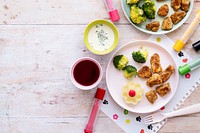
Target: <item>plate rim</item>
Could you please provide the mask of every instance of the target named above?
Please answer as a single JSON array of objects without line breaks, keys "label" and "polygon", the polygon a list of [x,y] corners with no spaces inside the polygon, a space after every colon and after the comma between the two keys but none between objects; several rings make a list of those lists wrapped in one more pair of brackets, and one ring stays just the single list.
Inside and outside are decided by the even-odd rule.
[{"label": "plate rim", "polygon": [[110,95],[115,102],[116,103],[121,107],[122,107],[122,108],[134,113],[142,113],[140,114],[150,113],[154,112],[160,109],[161,108],[156,109],[152,111],[153,110],[147,111],[142,111],[142,112],[130,110],[119,103],[117,101],[111,93],[108,85],[108,71],[107,73],[109,66],[109,64],[113,63],[112,62],[112,58],[113,60],[114,54],[115,56],[117,52],[120,52],[118,51],[129,45],[135,45],[134,43],[140,42],[144,42],[149,43],[149,42],[155,44],[153,45],[158,45],[170,55],[173,60],[176,69],[175,69],[178,74],[176,79],[177,81],[177,82],[173,96],[171,97],[169,101],[166,102],[163,106],[164,106],[170,102],[174,96],[178,88],[179,80],[179,75],[177,67],[177,63],[176,62],[173,58],[173,57],[167,49],[162,46],[152,41],[146,40],[136,40],[134,41],[130,41],[116,50],[112,55],[107,65],[106,70],[106,85]]},{"label": "plate rim", "polygon": [[128,21],[129,21],[129,23],[135,27],[137,29],[145,33],[150,34],[158,35],[167,34],[172,32],[180,28],[182,24],[183,25],[185,23],[191,14],[192,10],[194,6],[194,0],[191,0],[190,4],[191,10],[188,11],[187,14],[189,13],[189,14],[183,23],[179,26],[170,30],[166,30],[165,32],[164,29],[162,33],[159,33],[159,31],[157,32],[150,31],[142,29],[134,24],[130,19],[129,15],[128,17],[127,14],[126,15],[125,10],[123,4],[123,0],[121,0],[121,5],[123,12],[123,13]]}]

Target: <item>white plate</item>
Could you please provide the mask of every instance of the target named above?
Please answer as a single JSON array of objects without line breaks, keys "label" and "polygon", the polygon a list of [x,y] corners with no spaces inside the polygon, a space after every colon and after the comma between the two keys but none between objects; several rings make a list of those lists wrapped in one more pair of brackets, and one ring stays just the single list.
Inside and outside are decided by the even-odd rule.
[{"label": "white plate", "polygon": [[[186,15],[178,24],[172,26],[174,27],[170,30],[162,30],[161,28],[162,22],[164,17],[161,17],[157,15],[157,12],[160,6],[164,5],[162,4],[167,4],[169,8],[169,12],[167,16],[172,16],[170,15],[174,13],[173,7],[172,9],[171,4],[171,0],[164,0],[160,2],[155,1],[157,0],[152,0],[155,2],[156,8],[156,14],[155,19],[147,19],[147,21],[142,23],[138,25],[134,24],[130,19],[130,5],[128,5],[126,4],[126,0],[121,0],[122,8],[125,15],[129,22],[138,29],[146,33],[153,34],[165,34],[173,31],[180,27],[187,19],[191,13],[193,7],[194,1],[195,0],[190,0],[190,5],[189,10]],[[146,24],[151,22],[153,21],[159,21],[160,23],[160,27],[158,31],[157,32],[153,32],[146,29]],[[144,2],[146,0],[140,0],[140,1],[139,5],[141,6]]]},{"label": "white plate", "polygon": [[[110,60],[107,67],[106,74],[106,81],[109,92],[113,99],[122,107],[130,111],[137,113],[147,113],[155,111],[159,109],[168,103],[174,95],[178,85],[179,75],[177,68],[177,66],[173,58],[167,50],[166,50],[161,46],[152,42],[146,41],[135,41],[127,44],[122,47],[116,51]],[[154,53],[158,53],[160,56],[161,63],[163,70],[169,65],[172,65],[175,69],[175,71],[171,76],[169,80],[164,83],[170,83],[171,88],[171,92],[170,92],[165,96],[161,98],[158,94],[158,99],[156,100],[154,104],[148,103],[150,102],[146,99],[145,94],[146,92],[152,89],[155,89],[155,86],[151,88],[146,85],[146,83],[147,79],[143,79],[138,77],[134,77],[130,79],[126,79],[123,74],[122,70],[120,71],[115,68],[113,64],[113,58],[117,55],[123,54],[124,55],[129,59],[129,64],[134,66],[139,70],[142,66],[146,65],[150,66],[150,58]],[[140,84],[144,91],[145,92],[142,99],[137,105],[127,104],[122,97],[122,89],[124,85],[125,85],[130,81],[132,81]],[[132,58],[132,51],[136,51],[142,46],[148,49],[149,53],[148,57],[147,62],[142,64],[140,63],[136,63]]]}]

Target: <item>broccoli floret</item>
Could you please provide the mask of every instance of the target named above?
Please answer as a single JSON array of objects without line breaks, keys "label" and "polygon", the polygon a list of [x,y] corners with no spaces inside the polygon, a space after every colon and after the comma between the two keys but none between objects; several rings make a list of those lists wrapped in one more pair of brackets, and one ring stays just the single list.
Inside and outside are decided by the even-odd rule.
[{"label": "broccoli floret", "polygon": [[123,69],[124,71],[124,76],[127,78],[131,78],[132,76],[136,77],[137,73],[137,69],[133,66],[132,65],[128,65]]},{"label": "broccoli floret", "polygon": [[144,14],[145,14],[147,18],[152,19],[156,18],[155,17],[156,11],[155,3],[154,2],[150,0],[146,0],[142,6],[143,12],[144,10]]},{"label": "broccoli floret", "polygon": [[145,63],[147,59],[148,55],[148,53],[147,49],[146,49],[143,47],[137,51],[133,51],[132,56],[132,57],[136,62],[141,63]]},{"label": "broccoli floret", "polygon": [[130,5],[135,4],[136,4],[140,1],[138,0],[126,0],[126,3]]},{"label": "broccoli floret", "polygon": [[116,69],[121,70],[128,64],[128,58],[126,56],[122,55],[118,55],[114,57],[113,62],[114,65]]},{"label": "broccoli floret", "polygon": [[130,14],[130,18],[133,23],[138,24],[142,23],[142,22],[146,21],[146,18],[142,9],[137,5],[132,5],[131,7]]}]

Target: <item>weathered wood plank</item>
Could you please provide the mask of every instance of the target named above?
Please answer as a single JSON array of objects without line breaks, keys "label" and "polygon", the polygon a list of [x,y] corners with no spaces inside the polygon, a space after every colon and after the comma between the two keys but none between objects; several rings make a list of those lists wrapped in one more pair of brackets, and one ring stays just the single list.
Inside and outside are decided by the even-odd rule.
[{"label": "weathered wood plank", "polygon": [[[47,133],[79,133],[83,132],[87,121],[87,118],[10,118],[8,119],[4,118],[0,118],[0,127],[1,133]],[[103,118],[99,118],[96,124],[95,129],[94,128],[95,133],[112,133],[110,132],[117,133],[123,133],[125,132],[111,122],[113,121],[111,121],[109,118],[101,117]],[[110,126],[113,125],[112,127]]]},{"label": "weathered wood plank", "polygon": [[[50,118],[46,117],[38,118],[25,117],[23,118],[0,118],[0,122],[1,126],[0,127],[1,133],[6,133],[10,132],[15,133],[41,133],[39,132],[46,133],[64,133],[69,132],[67,133],[78,132],[76,133],[81,132],[84,130],[87,120],[87,118]],[[199,124],[200,118],[198,117],[179,117],[175,118],[169,119],[165,126],[163,126],[159,132],[160,133],[199,133]],[[101,132],[108,133],[114,132],[117,133],[124,133],[124,131],[122,130],[114,124],[113,123],[109,118],[103,117],[99,117],[94,130],[95,132],[96,133],[103,133]]]},{"label": "weathered wood plank", "polygon": [[[107,12],[104,4],[102,0],[95,1],[91,0],[78,1],[70,0],[45,0],[41,1],[37,0],[19,0],[21,1],[15,0],[6,0],[8,1],[3,1],[1,2],[0,13],[1,11],[0,18],[0,24],[57,24],[86,24],[93,20],[98,19],[109,19],[109,16]],[[116,24],[129,24],[123,13],[120,0],[113,0],[115,7],[119,10],[119,14],[121,18],[121,20]],[[194,18],[195,10],[199,9],[200,5],[200,2],[196,0],[194,6],[192,13],[190,18]],[[188,19],[186,23],[190,22],[192,20]]]}]

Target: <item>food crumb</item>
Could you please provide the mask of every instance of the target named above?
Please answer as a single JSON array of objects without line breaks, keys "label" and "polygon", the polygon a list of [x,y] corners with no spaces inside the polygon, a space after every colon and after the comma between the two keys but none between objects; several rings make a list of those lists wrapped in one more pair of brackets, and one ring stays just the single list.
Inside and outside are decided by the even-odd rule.
[{"label": "food crumb", "polygon": [[9,9],[7,5],[4,5],[4,9],[7,10]]},{"label": "food crumb", "polygon": [[161,42],[161,38],[159,37],[157,37],[156,40],[156,42]]},{"label": "food crumb", "polygon": [[5,24],[7,24],[7,22],[5,21],[2,22]]}]

